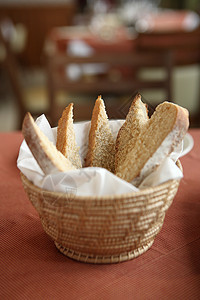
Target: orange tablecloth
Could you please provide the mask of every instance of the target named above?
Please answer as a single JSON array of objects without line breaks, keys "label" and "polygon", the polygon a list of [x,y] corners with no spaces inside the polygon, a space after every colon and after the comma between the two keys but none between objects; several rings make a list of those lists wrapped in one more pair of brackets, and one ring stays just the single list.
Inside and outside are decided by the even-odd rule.
[{"label": "orange tablecloth", "polygon": [[200,130],[190,130],[190,134],[194,137],[195,145],[192,151],[181,159],[184,171],[184,177],[173,203],[167,213],[163,228],[157,237],[151,249],[136,259],[123,263],[111,265],[96,265],[80,263],[72,260],[59,253],[54,244],[44,232],[37,213],[29,201],[23,189],[16,163],[19,147],[22,140],[21,132],[0,134],[0,238],[1,245],[0,252],[0,299],[98,299],[199,299],[200,291],[200,186],[199,178],[200,162],[200,150],[199,146]]}]

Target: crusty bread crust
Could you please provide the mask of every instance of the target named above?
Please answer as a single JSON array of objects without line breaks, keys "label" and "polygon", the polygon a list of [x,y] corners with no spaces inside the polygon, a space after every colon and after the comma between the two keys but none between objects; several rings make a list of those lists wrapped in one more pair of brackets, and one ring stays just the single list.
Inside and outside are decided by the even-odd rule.
[{"label": "crusty bread crust", "polygon": [[136,94],[129,109],[129,111],[126,117],[126,119],[124,123],[120,129],[117,136],[116,143],[115,152],[116,150],[115,157],[115,171],[118,172],[118,166],[121,165],[127,154],[128,148],[127,150],[127,145],[131,139],[132,148],[133,146],[134,148],[134,143],[136,142],[137,138],[141,131],[148,121],[149,120],[147,106],[142,102],[140,94]]},{"label": "crusty bread crust", "polygon": [[30,150],[41,168],[45,174],[49,174],[56,173],[60,171],[62,172],[71,170],[75,169],[75,168],[68,159],[63,156],[56,148],[56,147],[45,135],[40,129],[34,121],[30,113],[27,113],[24,119],[22,128],[22,132],[24,136],[26,142]]},{"label": "crusty bread crust", "polygon": [[108,118],[105,109],[104,101],[101,98],[101,96],[98,96],[97,100],[96,100],[92,115],[91,121],[91,125],[89,135],[89,139],[88,150],[85,161],[85,167],[100,167],[105,168],[113,173],[114,169],[115,145],[115,141],[110,128]]},{"label": "crusty bread crust", "polygon": [[177,146],[183,139],[187,131],[189,124],[188,111],[180,106],[167,102],[165,102],[157,106],[156,110],[150,119],[141,131],[133,148],[132,141],[131,139],[127,146],[127,154],[125,159],[118,169],[116,175],[125,180],[139,185],[143,178],[153,171]]},{"label": "crusty bread crust", "polygon": [[80,168],[82,167],[81,160],[79,153],[79,148],[77,147],[74,129],[73,124],[73,103],[70,103],[64,110],[60,119],[59,119],[57,131],[57,141],[56,146],[59,151],[67,158],[71,161],[71,162],[76,168]]}]

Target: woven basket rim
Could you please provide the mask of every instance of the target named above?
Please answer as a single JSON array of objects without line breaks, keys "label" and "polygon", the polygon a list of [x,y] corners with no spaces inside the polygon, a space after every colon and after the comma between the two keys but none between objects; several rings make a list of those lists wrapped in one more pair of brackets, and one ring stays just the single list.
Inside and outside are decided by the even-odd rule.
[{"label": "woven basket rim", "polygon": [[[163,189],[166,187],[170,184],[170,186],[173,182],[180,181],[179,179],[175,179],[169,180],[161,184],[154,187],[146,188],[143,189],[135,192],[132,192],[120,194],[107,195],[101,196],[83,196],[74,194],[59,192],[54,192],[47,190],[41,188],[37,186],[32,182],[21,172],[20,173],[22,180],[22,181],[26,183],[26,185],[30,186],[39,192],[45,192],[53,195],[57,197],[62,197],[66,196],[69,198],[71,195],[75,201],[76,199],[83,200],[115,200],[123,198],[127,198],[125,199],[132,198],[134,194],[134,196],[141,195],[146,195],[152,192],[154,192],[159,191],[162,187]],[[178,167],[182,170],[182,166],[179,160],[176,163]]]}]

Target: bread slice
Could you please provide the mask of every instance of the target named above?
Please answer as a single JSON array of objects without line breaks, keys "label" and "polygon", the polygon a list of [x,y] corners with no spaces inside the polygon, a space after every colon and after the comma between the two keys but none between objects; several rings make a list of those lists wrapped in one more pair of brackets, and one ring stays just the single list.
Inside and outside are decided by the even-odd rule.
[{"label": "bread slice", "polygon": [[27,113],[24,119],[22,128],[22,132],[24,136],[26,142],[33,155],[41,168],[43,170],[44,174],[48,174],[67,171],[75,169],[71,162],[66,158],[57,150],[55,145],[50,141],[40,129],[34,121],[30,113]]},{"label": "bread slice", "polygon": [[71,161],[71,162],[76,168],[80,168],[82,167],[81,160],[79,153],[79,148],[76,143],[75,134],[73,124],[73,103],[70,103],[64,110],[60,119],[59,119],[57,131],[57,141],[56,146],[59,151],[67,158]]},{"label": "bread slice", "polygon": [[113,173],[114,169],[115,145],[115,141],[110,128],[108,119],[105,108],[104,102],[100,96],[98,96],[97,100],[96,100],[92,115],[89,136],[88,152],[87,153],[85,162],[85,166],[90,167],[100,167],[105,168]]},{"label": "bread slice", "polygon": [[118,166],[120,166],[126,157],[128,149],[127,150],[127,145],[130,140],[131,140],[132,147],[136,141],[138,136],[140,133],[142,129],[147,123],[149,119],[148,114],[147,106],[141,100],[141,95],[137,94],[134,98],[130,107],[124,123],[120,129],[118,133],[116,141],[115,154],[115,171],[118,172]]},{"label": "bread slice", "polygon": [[144,126],[136,140],[132,146],[132,140],[130,140],[127,146],[127,154],[125,159],[118,168],[116,175],[129,182],[139,185],[142,179],[152,172],[177,146],[183,139],[187,131],[189,124],[188,111],[180,106],[167,102],[165,102],[157,106],[156,110],[145,126]]}]

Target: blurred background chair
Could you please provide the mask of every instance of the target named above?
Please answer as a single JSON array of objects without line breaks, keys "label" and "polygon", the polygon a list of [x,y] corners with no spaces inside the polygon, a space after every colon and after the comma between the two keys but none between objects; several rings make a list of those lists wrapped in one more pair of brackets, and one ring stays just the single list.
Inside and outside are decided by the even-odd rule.
[{"label": "blurred background chair", "polygon": [[9,78],[13,93],[16,101],[16,105],[18,110],[17,114],[19,115],[19,121],[17,127],[20,128],[24,115],[26,111],[21,85],[19,78],[20,78],[18,64],[12,49],[11,44],[11,39],[12,33],[14,30],[14,26],[10,20],[8,19],[4,19],[0,20],[0,40],[1,54],[0,65],[7,74]]},{"label": "blurred background chair", "polygon": [[[28,110],[35,116],[42,113],[46,113],[48,108],[48,101],[45,78],[45,73],[43,68],[42,55],[45,38],[48,31],[55,26],[70,25],[74,17],[77,7],[76,1],[63,1],[58,3],[54,1],[29,1],[26,3],[19,1],[6,1],[0,1],[0,19],[3,20],[3,27],[12,29],[12,34],[6,37],[1,34],[0,51],[0,130],[11,130],[20,129],[24,113]],[[23,47],[19,48],[20,42]]]},{"label": "blurred background chair", "polygon": [[58,26],[67,26],[72,24],[75,15],[77,11],[77,1],[72,1],[68,0],[64,1],[49,0],[51,1],[43,0],[37,1],[31,0],[27,1],[5,0],[0,0],[0,18],[8,18],[12,21],[15,26],[21,24],[27,29],[26,45],[18,56],[19,60],[22,65],[34,67],[37,66],[41,66],[42,63],[41,58],[45,38],[47,34],[53,27]]},{"label": "blurred background chair", "polygon": [[35,93],[33,87],[30,94],[34,96],[32,97],[29,95],[30,90],[28,91],[29,87],[24,86],[22,79],[22,70],[20,65],[16,57],[15,44],[13,47],[13,36],[15,33],[15,26],[9,18],[4,18],[0,20],[0,42],[1,52],[0,65],[8,78],[12,93],[15,104],[16,109],[14,119],[16,116],[16,129],[21,129],[22,124],[24,116],[27,111],[30,111],[35,117],[42,113],[45,113],[48,108],[40,105],[35,109],[33,104],[31,107],[30,103],[38,100],[36,99],[29,99],[34,97]]}]

